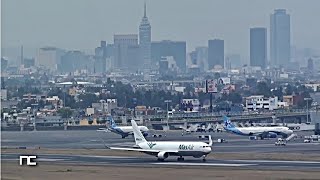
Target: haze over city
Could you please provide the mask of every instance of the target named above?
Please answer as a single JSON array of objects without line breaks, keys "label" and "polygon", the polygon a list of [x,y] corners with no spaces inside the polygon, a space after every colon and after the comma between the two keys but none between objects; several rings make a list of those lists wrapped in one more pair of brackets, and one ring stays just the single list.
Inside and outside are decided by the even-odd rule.
[{"label": "haze over city", "polygon": [[1,0],[1,70],[0,87],[1,163],[1,176],[5,179],[87,179],[144,179],[161,180],[182,179],[186,180],[231,179],[320,179],[320,31],[319,16],[320,0],[81,0]]},{"label": "haze over city", "polygon": [[[282,0],[260,1],[245,0],[241,1],[220,1],[210,0],[194,1],[190,0],[182,1],[173,1],[169,0],[157,1],[148,0],[147,5],[147,13],[152,29],[152,41],[169,40],[187,41],[187,53],[199,46],[206,46],[208,39],[218,38],[225,40],[225,53],[236,53],[245,58],[249,58],[249,29],[253,27],[266,27],[268,43],[269,45],[270,15],[276,9],[281,8],[286,9],[291,18],[291,45],[301,48],[307,48],[320,49],[320,25],[313,19],[320,16],[318,9],[320,2],[316,0],[301,1],[297,0],[286,1]],[[21,1],[17,0],[3,0],[2,5],[2,48],[17,48],[23,44],[26,56],[35,56],[37,48],[49,45],[69,50],[83,50],[92,54],[100,40],[105,40],[109,43],[113,43],[113,34],[138,34],[138,28],[143,12],[143,0],[132,1],[128,0],[94,0],[90,1],[84,0],[58,0],[54,1],[32,0]],[[6,55],[6,49],[2,53]]]}]

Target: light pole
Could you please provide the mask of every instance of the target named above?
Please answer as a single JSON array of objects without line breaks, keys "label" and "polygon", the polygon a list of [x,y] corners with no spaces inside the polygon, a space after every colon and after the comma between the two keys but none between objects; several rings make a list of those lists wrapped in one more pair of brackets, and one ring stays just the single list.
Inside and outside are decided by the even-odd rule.
[{"label": "light pole", "polygon": [[169,123],[168,125],[169,121],[169,103],[173,101],[171,100],[165,100],[165,102],[167,106],[167,127],[169,131]]},{"label": "light pole", "polygon": [[307,101],[307,123],[309,120],[309,108],[308,110],[309,107],[308,106],[309,102],[308,104],[309,100],[312,100],[312,98],[304,98],[305,101]]}]

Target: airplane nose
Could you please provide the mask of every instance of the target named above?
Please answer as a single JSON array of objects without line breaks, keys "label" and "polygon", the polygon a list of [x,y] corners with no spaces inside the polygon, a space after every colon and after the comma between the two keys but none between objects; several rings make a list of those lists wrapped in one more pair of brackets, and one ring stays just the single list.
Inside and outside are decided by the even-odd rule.
[{"label": "airplane nose", "polygon": [[210,153],[212,151],[211,147],[206,147],[205,150],[206,153]]}]

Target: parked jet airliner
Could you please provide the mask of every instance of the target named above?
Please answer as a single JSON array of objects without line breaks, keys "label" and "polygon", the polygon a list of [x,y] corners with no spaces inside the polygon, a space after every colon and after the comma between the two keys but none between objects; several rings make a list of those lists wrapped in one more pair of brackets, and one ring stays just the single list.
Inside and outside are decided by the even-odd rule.
[{"label": "parked jet airliner", "polygon": [[231,123],[230,119],[226,116],[223,116],[224,122],[224,129],[228,132],[229,132],[240,135],[249,136],[256,136],[261,138],[262,139],[269,137],[272,138],[276,138],[278,134],[279,135],[282,135],[283,137],[287,137],[292,134],[294,132],[287,127],[280,126],[268,127],[235,127],[235,125]]},{"label": "parked jet airliner", "polygon": [[[122,138],[124,138],[130,135],[133,135],[133,131],[132,126],[117,126],[115,122],[112,117],[113,116],[108,116],[107,118],[109,122],[109,127],[105,128],[100,128],[99,131],[110,131],[114,133],[118,134],[122,136]],[[149,129],[145,126],[138,126],[139,130],[142,132],[143,136],[147,136],[148,134]]]},{"label": "parked jet airliner", "polygon": [[133,151],[142,152],[146,154],[154,156],[158,158],[158,161],[163,161],[170,156],[178,156],[178,161],[183,161],[185,156],[191,156],[197,158],[203,158],[204,162],[206,157],[211,152],[212,140],[210,135],[209,138],[209,143],[200,142],[196,141],[192,142],[180,141],[164,141],[148,142],[144,137],[140,131],[135,121],[131,120],[135,141],[137,148],[110,147],[110,149],[116,150]]}]

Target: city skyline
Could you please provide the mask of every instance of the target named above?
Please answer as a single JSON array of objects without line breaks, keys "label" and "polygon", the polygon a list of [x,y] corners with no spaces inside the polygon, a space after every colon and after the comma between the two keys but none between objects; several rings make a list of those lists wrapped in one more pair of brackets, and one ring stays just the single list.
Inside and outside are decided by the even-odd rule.
[{"label": "city skyline", "polygon": [[[148,18],[152,26],[152,41],[159,41],[164,40],[183,41],[187,41],[187,52],[191,52],[195,47],[202,46],[206,46],[208,40],[217,38],[225,41],[226,48],[225,49],[226,54],[239,54],[245,58],[249,58],[249,28],[261,26],[267,28],[267,36],[270,37],[270,16],[276,8],[284,8],[291,17],[292,28],[291,37],[292,45],[299,47],[320,49],[319,45],[320,37],[320,28],[313,23],[305,20],[317,15],[316,4],[320,3],[315,1],[307,1],[310,3],[302,3],[298,1],[271,1],[258,3],[250,1],[253,8],[247,7],[248,2],[245,0],[241,3],[234,1],[230,2],[208,1],[195,2],[191,1],[184,1],[183,9],[178,1],[169,2],[146,1],[148,8]],[[34,0],[21,2],[14,1],[2,1],[3,16],[2,20],[3,28],[2,32],[3,36],[2,47],[17,47],[24,44],[25,49],[25,53],[28,57],[28,48],[39,48],[49,45],[70,50],[84,50],[93,54],[94,48],[102,40],[106,40],[108,44],[113,41],[113,34],[139,34],[139,24],[143,15],[143,0],[134,2],[123,0],[119,2],[115,1],[69,1],[64,4],[64,8],[58,5],[65,1],[45,2]],[[20,13],[26,18],[22,19],[15,15]],[[60,28],[71,23],[72,26],[65,28]],[[125,2],[130,8],[127,12],[127,6],[122,6]],[[242,16],[234,16],[240,12]],[[56,16],[57,12],[64,15]],[[73,13],[68,13],[71,7]],[[270,53],[268,52],[268,60],[270,60]],[[91,14],[86,13],[82,14],[87,11],[92,12]],[[15,9],[14,13],[8,10]],[[23,6],[15,6],[18,3]],[[271,40],[268,39],[268,47]],[[26,29],[22,33],[21,29]],[[112,6],[106,6],[112,3]],[[224,19],[223,23],[220,19]]]}]

